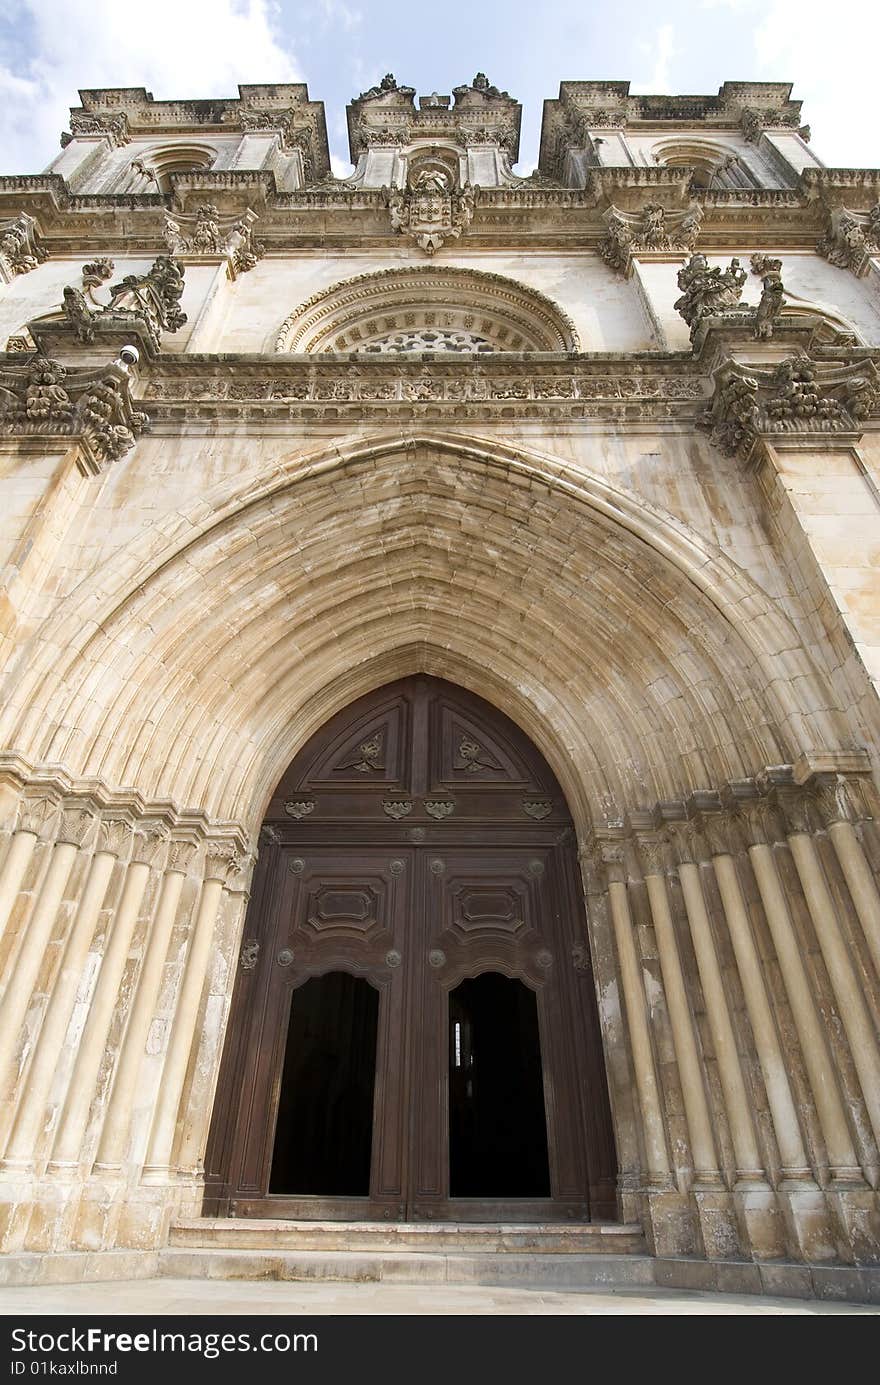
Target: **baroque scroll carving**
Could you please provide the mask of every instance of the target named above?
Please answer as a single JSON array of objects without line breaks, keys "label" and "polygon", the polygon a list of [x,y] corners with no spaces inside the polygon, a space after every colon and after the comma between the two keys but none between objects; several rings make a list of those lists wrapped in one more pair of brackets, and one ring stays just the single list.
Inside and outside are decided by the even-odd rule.
[{"label": "baroque scroll carving", "polygon": [[607,233],[598,246],[600,256],[618,273],[627,276],[631,273],[633,255],[640,252],[655,251],[674,253],[692,252],[697,239],[703,215],[701,208],[696,204],[684,211],[667,211],[658,203],[649,203],[637,214],[623,212],[613,205],[605,215]]},{"label": "baroque scroll carving", "polygon": [[697,424],[710,433],[713,442],[726,454],[748,460],[759,436],[786,433],[825,433],[837,431],[859,431],[862,421],[880,406],[880,378],[871,359],[839,365],[820,366],[805,358],[792,357],[771,368],[763,369],[729,360],[715,372],[715,391],[710,405],[697,417]]},{"label": "baroque scroll carving", "polygon": [[113,364],[94,370],[69,370],[58,362],[39,355],[23,366],[0,369],[0,434],[10,436],[57,434],[80,436],[85,446],[84,470],[95,473],[124,455],[149,425],[147,415],[135,408],[131,399],[129,378],[123,367]]},{"label": "baroque scroll carving", "polygon": [[880,255],[880,201],[866,213],[853,212],[841,207],[830,210],[828,217],[828,230],[816,248],[832,265],[849,270],[857,277],[863,277],[868,271],[872,256]]}]

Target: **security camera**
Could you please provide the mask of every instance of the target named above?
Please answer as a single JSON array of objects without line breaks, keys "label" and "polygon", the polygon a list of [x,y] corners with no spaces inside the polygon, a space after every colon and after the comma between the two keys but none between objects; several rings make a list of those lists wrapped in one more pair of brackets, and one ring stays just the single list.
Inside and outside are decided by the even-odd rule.
[{"label": "security camera", "polygon": [[137,365],[140,357],[138,349],[134,345],[128,344],[120,348],[119,357],[119,362],[125,369]]}]

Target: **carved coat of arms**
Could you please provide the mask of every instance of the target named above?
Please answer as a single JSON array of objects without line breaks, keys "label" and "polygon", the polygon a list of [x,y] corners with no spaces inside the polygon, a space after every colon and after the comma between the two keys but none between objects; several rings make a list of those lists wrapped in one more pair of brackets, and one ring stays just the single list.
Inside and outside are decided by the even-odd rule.
[{"label": "carved coat of arms", "polygon": [[447,176],[438,170],[426,170],[418,175],[413,186],[405,190],[395,189],[390,193],[389,202],[392,228],[400,233],[410,235],[421,249],[430,256],[448,240],[459,238],[472,220],[474,208],[474,191],[468,183],[459,191],[454,191]]}]

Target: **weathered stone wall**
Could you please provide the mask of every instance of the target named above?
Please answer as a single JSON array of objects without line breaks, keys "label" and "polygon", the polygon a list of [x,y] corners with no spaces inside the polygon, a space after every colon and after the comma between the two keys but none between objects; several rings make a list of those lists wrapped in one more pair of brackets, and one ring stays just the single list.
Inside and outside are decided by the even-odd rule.
[{"label": "weathered stone wall", "polygon": [[[514,719],[546,755],[568,798],[578,835],[620,1166],[620,1215],[641,1222],[656,1253],[870,1264],[880,1256],[877,1191],[880,1174],[880,952],[878,492],[876,256],[842,267],[815,250],[815,226],[771,234],[775,204],[736,206],[737,234],[707,214],[711,263],[781,251],[787,302],[770,338],[755,337],[761,276],[750,274],[740,304],[690,331],[674,306],[687,253],[633,250],[617,273],[598,246],[610,207],[516,187],[439,252],[444,269],[481,272],[500,303],[488,335],[512,312],[573,349],[428,356],[275,352],[283,324],[308,300],[354,276],[425,264],[425,251],[391,233],[387,206],[372,192],[349,215],[318,189],[297,213],[348,244],[282,244],[287,204],[268,207],[269,251],[183,254],[185,326],[149,335],[133,316],[75,323],[57,310],[89,253],[71,244],[85,203],[57,222],[55,251],[0,285],[0,339],[20,338],[2,365],[0,853],[0,1244],[24,1251],[162,1246],[174,1216],[199,1213],[205,1142],[262,815],[274,785],[307,737],[358,695],[420,669],[472,688]],[[157,247],[113,204],[115,277],[148,275]],[[144,348],[139,368],[112,361],[131,328]],[[231,181],[225,217],[242,216],[254,187]],[[624,188],[632,216],[656,191],[652,179]],[[34,363],[27,332],[68,369]],[[592,217],[589,244],[578,242],[567,216]],[[393,306],[395,331],[412,300]]]}]

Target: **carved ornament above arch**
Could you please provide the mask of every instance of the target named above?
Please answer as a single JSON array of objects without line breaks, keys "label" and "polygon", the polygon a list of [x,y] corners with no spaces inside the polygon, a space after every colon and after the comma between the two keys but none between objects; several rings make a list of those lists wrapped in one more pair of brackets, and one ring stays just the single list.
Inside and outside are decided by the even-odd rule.
[{"label": "carved ornament above arch", "polygon": [[276,353],[447,351],[575,352],[581,348],[576,331],[568,316],[545,295],[503,276],[469,269],[436,266],[396,268],[346,279],[313,296],[287,317],[275,341]]}]

